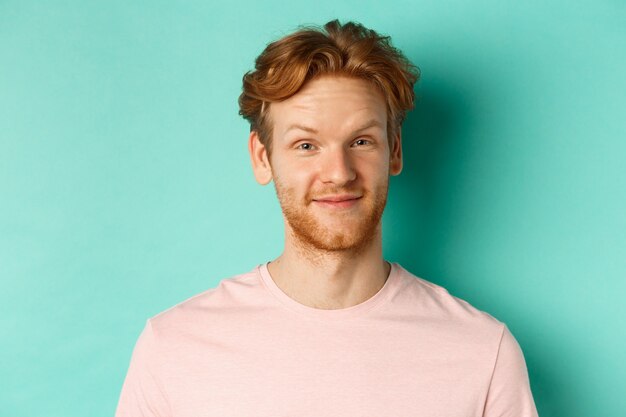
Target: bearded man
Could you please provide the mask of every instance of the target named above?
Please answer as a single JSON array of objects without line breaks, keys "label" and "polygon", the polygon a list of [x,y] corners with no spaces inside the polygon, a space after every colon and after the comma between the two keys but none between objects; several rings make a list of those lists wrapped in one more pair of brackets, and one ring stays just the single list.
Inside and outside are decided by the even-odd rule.
[{"label": "bearded man", "polygon": [[117,416],[238,417],[293,417],[312,416],[379,417],[437,416],[456,417],[537,417],[522,350],[504,323],[449,294],[445,289],[412,274],[399,264],[383,260],[381,219],[387,199],[389,176],[400,174],[403,165],[401,125],[414,100],[413,88],[420,71],[384,37],[358,23],[333,21],[321,28],[305,27],[270,44],[256,60],[255,69],[244,75],[239,113],[250,122],[249,151],[255,179],[263,186],[273,181],[284,217],[285,245],[282,255],[247,272],[222,280],[220,284],[150,319],[136,345],[118,405]]}]

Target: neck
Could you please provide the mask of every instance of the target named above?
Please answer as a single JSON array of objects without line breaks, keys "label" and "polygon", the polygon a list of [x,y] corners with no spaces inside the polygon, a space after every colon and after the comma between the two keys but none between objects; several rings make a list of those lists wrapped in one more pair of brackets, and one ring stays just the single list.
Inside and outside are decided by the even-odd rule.
[{"label": "neck", "polygon": [[390,265],[382,258],[381,225],[371,240],[357,249],[351,250],[329,252],[307,247],[290,233],[286,234],[284,252],[267,266],[272,278],[279,288],[293,299],[309,307],[323,309],[336,309],[347,308],[362,303],[376,294],[385,283],[390,271]]}]

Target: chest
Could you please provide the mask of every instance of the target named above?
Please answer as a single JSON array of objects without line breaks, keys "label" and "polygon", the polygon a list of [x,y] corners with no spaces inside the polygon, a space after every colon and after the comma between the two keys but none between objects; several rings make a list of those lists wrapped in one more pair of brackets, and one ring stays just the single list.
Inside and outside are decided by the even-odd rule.
[{"label": "chest", "polygon": [[380,416],[393,417],[428,416],[465,417],[481,415],[491,371],[491,353],[486,346],[473,344],[445,333],[421,332],[417,329],[388,327],[374,328],[353,327],[341,333],[335,329],[292,327],[286,326],[279,330],[241,329],[230,337],[227,333],[181,355],[194,355],[193,361],[187,356],[178,365],[173,358],[167,367],[166,386],[175,414],[181,417],[235,417]]}]

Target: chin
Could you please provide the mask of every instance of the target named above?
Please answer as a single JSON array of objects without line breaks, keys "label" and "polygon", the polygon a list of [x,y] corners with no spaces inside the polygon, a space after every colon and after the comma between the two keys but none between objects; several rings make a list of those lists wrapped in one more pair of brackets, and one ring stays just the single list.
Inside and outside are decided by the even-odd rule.
[{"label": "chin", "polygon": [[361,250],[370,245],[376,236],[376,229],[372,230],[361,228],[356,230],[346,231],[342,233],[337,231],[338,227],[332,228],[326,228],[318,227],[313,230],[291,230],[296,239],[310,249],[328,252],[344,252],[348,251],[352,252]]}]

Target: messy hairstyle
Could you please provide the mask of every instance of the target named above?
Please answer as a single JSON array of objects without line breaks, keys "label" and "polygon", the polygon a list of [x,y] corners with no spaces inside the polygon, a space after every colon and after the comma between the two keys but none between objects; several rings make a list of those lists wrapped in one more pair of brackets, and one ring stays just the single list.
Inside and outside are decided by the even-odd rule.
[{"label": "messy hairstyle", "polygon": [[294,95],[309,81],[319,76],[326,75],[345,76],[369,81],[382,92],[386,100],[387,114],[387,131],[390,142],[398,131],[408,111],[414,108],[414,97],[413,86],[419,80],[420,72],[400,51],[391,45],[389,36],[382,36],[358,23],[349,21],[343,25],[336,19],[327,23],[321,28],[310,26],[304,27],[267,45],[263,52],[256,58],[254,70],[246,73],[243,77],[243,91],[239,97],[239,114],[249,121],[251,131],[257,131],[262,144],[271,152],[272,124],[268,113],[270,103],[284,100]]}]

